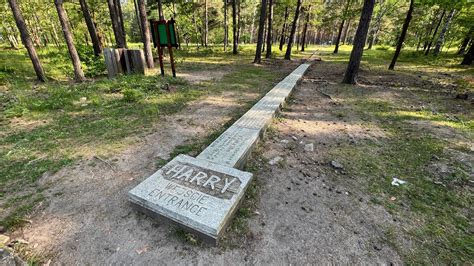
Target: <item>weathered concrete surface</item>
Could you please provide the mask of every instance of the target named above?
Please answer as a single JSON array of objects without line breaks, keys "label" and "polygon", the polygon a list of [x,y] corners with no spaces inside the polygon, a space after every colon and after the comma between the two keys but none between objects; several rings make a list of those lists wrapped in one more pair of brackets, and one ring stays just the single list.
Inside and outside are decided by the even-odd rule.
[{"label": "weathered concrete surface", "polygon": [[205,160],[232,167],[241,168],[250,152],[264,130],[280,107],[291,93],[293,89],[311,64],[302,64],[289,75],[279,83],[270,91],[246,113],[200,154],[196,157]]},{"label": "weathered concrete surface", "polygon": [[218,238],[222,233],[240,202],[248,185],[252,178],[252,174],[235,169],[185,155],[179,155],[158,171],[129,192],[130,201],[147,211],[167,219],[184,228],[197,234],[210,243],[217,244]]},{"label": "weathered concrete surface", "polygon": [[270,91],[255,105],[220,136],[196,158],[183,155],[179,155],[161,169],[129,192],[129,200],[150,215],[170,221],[192,232],[196,233],[205,241],[217,244],[222,233],[238,206],[252,177],[252,174],[235,169],[243,166],[247,157],[263,132],[274,116],[310,65],[311,64],[302,64]]}]

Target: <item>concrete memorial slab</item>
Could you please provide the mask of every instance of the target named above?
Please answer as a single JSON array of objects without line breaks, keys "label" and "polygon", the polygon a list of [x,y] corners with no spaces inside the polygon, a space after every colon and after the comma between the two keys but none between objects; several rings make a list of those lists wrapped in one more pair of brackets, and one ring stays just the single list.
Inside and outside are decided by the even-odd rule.
[{"label": "concrete memorial slab", "polygon": [[185,155],[179,155],[129,192],[129,200],[140,209],[151,215],[170,221],[187,230],[195,233],[205,241],[216,244],[237,209],[252,178],[253,174],[235,169],[243,167],[245,160],[275,114],[284,102],[305,72],[311,64],[302,64],[270,91],[255,105],[220,136],[196,158]]},{"label": "concrete memorial slab", "polygon": [[165,218],[184,228],[197,234],[207,242],[217,244],[218,240],[243,197],[244,193],[252,178],[252,174],[235,169],[185,155],[179,155],[158,171],[129,192],[129,199],[147,213],[151,213],[160,218]]}]

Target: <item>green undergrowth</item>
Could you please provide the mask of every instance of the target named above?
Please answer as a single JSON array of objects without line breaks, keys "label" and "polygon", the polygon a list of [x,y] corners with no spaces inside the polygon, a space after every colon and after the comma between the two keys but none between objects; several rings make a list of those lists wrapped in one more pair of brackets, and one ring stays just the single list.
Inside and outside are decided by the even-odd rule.
[{"label": "green undergrowth", "polygon": [[[371,196],[371,202],[383,205],[387,211],[408,225],[396,234],[388,228],[388,242],[403,256],[405,261],[410,264],[442,263],[451,264],[462,264],[474,261],[474,238],[470,232],[472,228],[472,219],[473,193],[469,183],[472,178],[468,173],[472,170],[467,163],[455,159],[448,149],[467,157],[472,156],[457,138],[473,139],[473,115],[451,111],[448,106],[452,106],[451,100],[437,101],[438,95],[431,94],[431,104],[437,104],[437,113],[430,110],[412,110],[414,101],[392,100],[372,97],[368,94],[346,91],[338,95],[347,108],[352,110],[365,123],[366,128],[383,132],[383,136],[361,140],[356,144],[344,144],[330,151],[331,155],[341,158],[349,173],[356,177],[356,181],[366,187]],[[456,138],[447,139],[434,131],[440,128],[452,133]],[[434,166],[445,163],[451,170],[441,174]],[[399,186],[390,185],[394,177],[408,182]],[[417,128],[417,123],[424,123],[429,127],[425,129]],[[400,244],[404,238],[410,241],[410,246]],[[417,93],[418,98],[422,98],[426,95]]]},{"label": "green undergrowth", "polygon": [[[73,83],[69,80],[71,73],[65,51],[50,47],[38,50],[48,77],[48,83],[37,83],[33,80],[34,74],[24,50],[0,50],[0,224],[10,230],[22,224],[25,217],[39,200],[41,193],[38,189],[37,181],[44,175],[48,175],[82,158],[87,158],[95,154],[113,154],[131,144],[135,138],[149,133],[160,122],[160,118],[183,109],[187,103],[205,95],[219,94],[225,91],[230,91],[237,94],[256,93],[256,98],[273,87],[285,74],[275,69],[251,64],[252,47],[243,47],[240,55],[235,56],[218,48],[179,50],[176,57],[182,61],[177,71],[191,73],[196,70],[219,70],[225,65],[224,73],[220,81],[213,80],[192,84],[182,78],[161,77],[152,72],[145,76],[141,75],[120,76],[111,80],[102,77],[80,84]],[[191,144],[178,147],[174,153],[188,153],[209,144],[219,133],[215,132],[198,144]],[[244,102],[240,114],[255,101]],[[91,60],[85,59],[85,64],[97,64]],[[97,73],[92,75],[101,75],[100,67],[96,66]],[[18,61],[14,67],[7,62]],[[172,94],[166,88],[174,89]],[[16,199],[15,204],[11,204],[12,199]]]}]

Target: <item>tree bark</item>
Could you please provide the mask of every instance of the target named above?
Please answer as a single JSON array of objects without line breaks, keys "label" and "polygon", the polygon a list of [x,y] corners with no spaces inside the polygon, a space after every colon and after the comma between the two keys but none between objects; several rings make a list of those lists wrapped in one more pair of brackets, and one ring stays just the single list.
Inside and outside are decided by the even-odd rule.
[{"label": "tree bark", "polygon": [[95,56],[99,56],[101,54],[102,50],[94,23],[90,14],[88,6],[86,0],[79,0],[81,8],[86,24],[93,46]]},{"label": "tree bark", "polygon": [[192,22],[194,26],[195,31],[194,29],[196,44],[197,48],[199,48],[199,36],[198,38],[199,29],[197,25],[196,19],[195,17],[195,13],[193,10],[192,21]]},{"label": "tree bark", "polygon": [[336,54],[338,53],[339,46],[341,37],[342,36],[342,32],[344,27],[345,21],[350,3],[350,0],[347,0],[342,16],[342,20],[338,31],[337,38],[335,42],[335,48],[333,53]]},{"label": "tree bark", "polygon": [[51,24],[51,28],[52,32],[51,35],[56,46],[59,47],[60,47],[59,37],[58,36],[56,27],[55,22],[53,19],[53,16],[50,15],[50,9],[46,10],[46,13],[49,18],[50,24]]},{"label": "tree bark", "polygon": [[286,29],[287,27],[287,22],[289,15],[288,7],[286,7],[285,9],[284,22],[281,31],[280,42],[279,46],[279,50],[282,51],[285,40]]},{"label": "tree bark", "polygon": [[124,44],[124,48],[127,48],[126,35],[126,31],[125,31],[123,14],[121,6],[120,0],[115,0],[115,3],[116,11],[118,15],[118,19],[120,28],[120,32],[122,40],[122,41]]},{"label": "tree bark", "polygon": [[63,0],[54,0],[55,4],[58,15],[62,28],[64,36],[73,65],[75,78],[76,82],[80,82],[85,81],[84,73],[81,67],[81,63],[77,52],[73,42],[73,38],[71,32],[69,28],[69,21],[66,13],[63,7]]},{"label": "tree bark", "polygon": [[366,49],[372,49],[374,43],[376,38],[377,33],[378,33],[382,18],[383,18],[384,12],[381,10],[380,10],[375,20],[375,22],[372,28],[369,32],[368,43],[368,48]]},{"label": "tree bark", "polygon": [[7,38],[9,42],[12,49],[18,49],[18,44],[14,35],[14,33],[10,27],[3,24],[2,26],[4,31],[3,35],[8,37]]},{"label": "tree bark", "polygon": [[429,24],[424,37],[423,52],[425,52],[429,42],[429,39],[431,35],[433,30],[436,23],[439,12],[439,9],[434,15]]},{"label": "tree bark", "polygon": [[[178,24],[175,24],[175,28],[177,41],[177,45],[178,45],[177,49],[181,49],[181,41],[180,28]],[[177,14],[175,4],[175,0],[173,0],[172,3],[173,15],[173,19],[176,20],[177,18]]]},{"label": "tree bark", "polygon": [[301,45],[301,51],[305,51],[305,47],[306,43],[307,35],[308,26],[310,18],[311,6],[309,6],[307,12],[307,14],[305,24],[303,29],[303,33]]},{"label": "tree bark", "polygon": [[436,43],[435,49],[434,49],[433,53],[436,57],[438,55],[445,40],[445,36],[447,31],[449,27],[449,25],[455,13],[455,9],[453,9],[448,15],[448,16],[445,21],[445,23],[440,33],[440,35]]},{"label": "tree bark", "polygon": [[258,35],[257,40],[257,44],[255,56],[254,63],[260,64],[261,62],[261,55],[264,38],[264,31],[266,16],[267,4],[267,0],[261,0],[260,14],[259,23]]},{"label": "tree bark", "polygon": [[465,55],[461,64],[464,65],[471,65],[473,60],[474,60],[474,41],[471,41],[471,43],[470,47],[468,51]]},{"label": "tree bark", "polygon": [[144,51],[146,62],[149,69],[154,68],[153,53],[152,55],[151,40],[150,31],[147,19],[146,8],[146,6],[144,0],[137,0],[137,4],[139,13],[139,17],[141,26],[141,29],[143,29],[142,34],[144,46]]},{"label": "tree bark", "polygon": [[425,55],[428,55],[429,52],[433,42],[436,36],[440,25],[446,12],[444,9],[443,12],[438,22],[434,32],[433,36],[430,41],[425,52]]},{"label": "tree bark", "polygon": [[24,19],[22,15],[18,4],[16,0],[8,0],[11,9],[15,19],[16,24],[20,33],[21,38],[23,43],[27,50],[30,58],[32,62],[38,81],[42,82],[46,81],[46,77],[44,71],[33,44],[30,36]]},{"label": "tree bark", "polygon": [[241,26],[242,22],[241,9],[241,0],[237,0],[237,43],[240,43],[241,32],[242,28]]},{"label": "tree bark", "polygon": [[143,31],[142,27],[141,22],[139,11],[139,6],[138,8],[137,0],[133,0],[135,10],[135,14],[137,22],[138,28],[139,26],[140,35],[143,41],[144,36],[143,38]]},{"label": "tree bark", "polygon": [[272,50],[272,31],[273,7],[273,0],[269,0],[268,5],[268,9],[267,36],[266,45],[267,47],[266,54],[265,58],[271,58]]},{"label": "tree bark", "polygon": [[467,34],[463,40],[463,41],[460,46],[459,51],[456,53],[459,55],[463,55],[465,52],[466,48],[471,40],[474,32],[474,27],[471,27],[469,32]]},{"label": "tree bark", "polygon": [[341,41],[343,45],[347,44],[347,38],[348,34],[351,24],[351,18],[348,18],[341,37]]},{"label": "tree bark", "polygon": [[348,65],[344,76],[343,83],[350,84],[355,84],[358,72],[360,65],[360,61],[362,56],[371,19],[375,3],[375,0],[364,0],[364,4],[363,6],[359,23],[353,43],[353,47]]},{"label": "tree bark", "polygon": [[119,20],[119,16],[115,2],[115,0],[107,0],[113,30],[115,39],[116,45],[119,48],[126,48],[126,44],[123,39],[122,36],[123,36],[121,32],[122,31],[121,26]]},{"label": "tree bark", "polygon": [[227,51],[228,41],[228,30],[227,7],[227,0],[224,0],[224,51]]},{"label": "tree bark", "polygon": [[204,1],[205,7],[205,12],[204,31],[204,44],[206,48],[208,45],[208,34],[209,30],[208,17],[208,0],[206,0]]},{"label": "tree bark", "polygon": [[237,27],[237,8],[236,1],[238,0],[232,0],[232,11],[233,29],[233,54],[238,54],[238,44]]},{"label": "tree bark", "polygon": [[344,19],[343,19],[339,27],[337,36],[335,42],[335,48],[333,52],[335,54],[339,53],[338,52],[338,51],[340,40],[342,33],[345,21]]},{"label": "tree bark", "polygon": [[400,36],[398,40],[396,50],[389,66],[389,70],[394,70],[395,65],[402,48],[410,22],[412,18],[412,15],[414,7],[414,0],[411,0],[408,12],[404,22]]},{"label": "tree bark", "polygon": [[157,0],[158,11],[159,17],[160,20],[164,20],[164,15],[162,5],[162,0]]},{"label": "tree bark", "polygon": [[293,19],[292,27],[290,33],[289,39],[286,52],[284,58],[287,60],[291,60],[291,52],[294,39],[298,22],[300,10],[301,8],[302,0],[297,0],[297,4],[295,12],[294,21]]}]

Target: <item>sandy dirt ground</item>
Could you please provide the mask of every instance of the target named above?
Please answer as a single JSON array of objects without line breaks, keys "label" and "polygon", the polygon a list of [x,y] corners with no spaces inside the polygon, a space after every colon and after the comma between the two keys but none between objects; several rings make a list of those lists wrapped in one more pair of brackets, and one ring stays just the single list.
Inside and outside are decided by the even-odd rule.
[{"label": "sandy dirt ground", "polygon": [[[212,130],[220,127],[229,119],[232,111],[239,106],[239,96],[229,93],[196,101],[184,110],[168,117],[157,127],[155,133],[140,140],[137,144],[105,161],[89,158],[43,179],[46,190],[47,200],[32,219],[31,223],[14,234],[13,238],[24,238],[35,251],[55,264],[166,264],[170,265],[197,264],[345,264],[402,264],[400,255],[385,242],[382,227],[387,224],[397,227],[402,226],[383,207],[369,203],[369,197],[343,169],[337,169],[325,155],[328,150],[342,142],[356,142],[360,139],[384,139],[384,131],[376,127],[367,127],[360,118],[350,116],[343,120],[329,112],[338,107],[337,103],[319,90],[337,83],[343,70],[321,62],[315,62],[297,88],[288,105],[281,113],[282,118],[275,121],[264,140],[260,142],[257,154],[252,159],[257,167],[255,174],[259,191],[253,212],[248,221],[248,232],[243,236],[230,236],[233,244],[214,247],[190,244],[178,236],[174,227],[159,222],[134,210],[127,201],[127,192],[158,169],[156,163],[160,159],[167,159],[174,148],[194,138],[204,137]],[[268,164],[277,157],[281,157],[281,161],[275,164]],[[306,145],[313,143],[313,151]],[[382,90],[377,93],[387,93]]]}]

